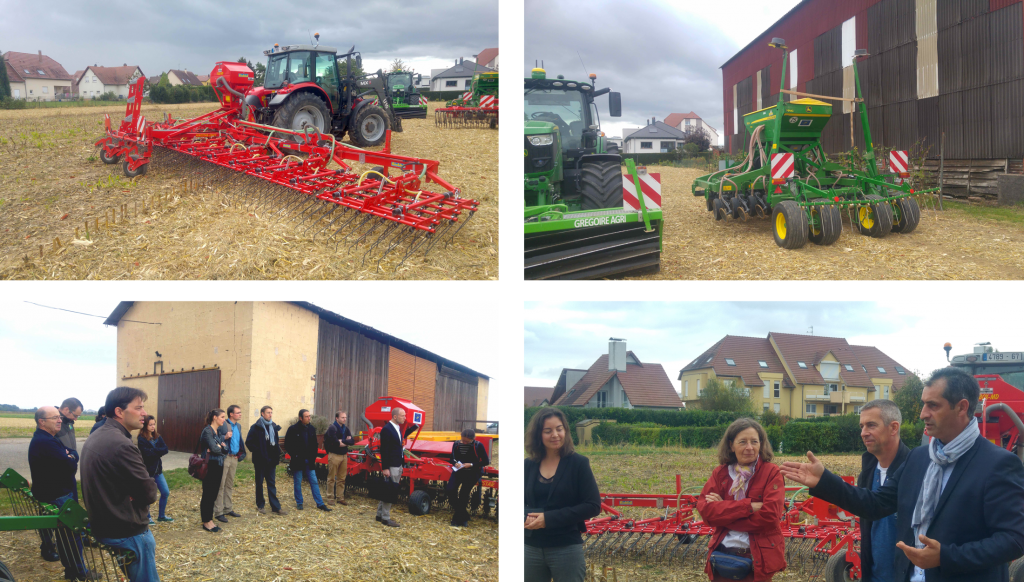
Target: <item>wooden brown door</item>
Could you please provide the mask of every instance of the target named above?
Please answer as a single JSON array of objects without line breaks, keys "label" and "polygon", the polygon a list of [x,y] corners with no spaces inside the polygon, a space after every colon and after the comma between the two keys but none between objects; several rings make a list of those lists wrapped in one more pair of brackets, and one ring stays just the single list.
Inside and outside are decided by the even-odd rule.
[{"label": "wooden brown door", "polygon": [[201,371],[163,375],[159,377],[158,390],[160,401],[158,424],[159,430],[170,450],[192,453],[204,427],[208,411],[219,407],[220,383],[220,370]]}]

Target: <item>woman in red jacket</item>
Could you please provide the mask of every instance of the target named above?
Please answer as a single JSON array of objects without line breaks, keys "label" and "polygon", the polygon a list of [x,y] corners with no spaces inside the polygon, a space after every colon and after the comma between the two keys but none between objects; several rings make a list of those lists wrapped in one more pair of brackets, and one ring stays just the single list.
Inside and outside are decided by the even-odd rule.
[{"label": "woman in red jacket", "polygon": [[711,580],[738,580],[759,582],[771,580],[774,574],[786,568],[781,522],[784,511],[785,487],[779,468],[772,463],[773,454],[764,429],[753,419],[743,418],[731,423],[718,446],[719,465],[713,472],[698,498],[697,509],[705,523],[716,528],[709,545],[708,561],[705,570]]}]

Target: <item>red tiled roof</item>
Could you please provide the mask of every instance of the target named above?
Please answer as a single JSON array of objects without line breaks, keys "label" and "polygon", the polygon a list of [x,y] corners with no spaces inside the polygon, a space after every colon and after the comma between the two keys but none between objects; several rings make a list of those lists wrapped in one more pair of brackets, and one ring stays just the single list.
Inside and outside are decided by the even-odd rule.
[{"label": "red tiled roof", "polygon": [[157,75],[149,77],[148,76],[147,80],[150,85],[154,87],[159,84],[162,78],[162,75]]},{"label": "red tiled roof", "polygon": [[683,119],[702,119],[692,111],[688,113],[672,113],[667,117],[665,118],[664,123],[668,125],[673,127],[677,127]]},{"label": "red tiled roof", "polygon": [[[797,382],[804,384],[821,384],[826,383],[815,366],[830,351],[840,363],[840,376],[845,385],[861,387],[874,387],[871,378],[885,377],[893,380],[893,385],[897,390],[907,378],[896,371],[897,362],[873,346],[853,346],[842,338],[776,333],[770,333],[769,337],[774,339],[794,375]],[[798,361],[804,361],[808,369],[799,368]],[[877,371],[878,366],[884,367],[885,373]]]},{"label": "red tiled roof", "polygon": [[11,64],[5,61],[4,63],[6,67],[8,78],[10,83],[24,83],[24,78],[15,70]]},{"label": "red tiled roof", "polygon": [[[618,378],[632,406],[678,408],[682,407],[680,399],[663,367],[657,363],[637,364],[628,363],[626,371],[608,370],[608,355],[604,354],[598,358],[585,374],[568,393],[561,395],[555,405],[584,406],[605,385],[614,377]],[[627,353],[636,361],[641,361],[631,351]]]},{"label": "red tiled roof", "polygon": [[480,52],[477,56],[477,62],[483,65],[487,66],[494,58],[498,56],[499,52],[499,48],[486,48]]},{"label": "red tiled roof", "polygon": [[141,69],[136,66],[127,66],[109,67],[89,66],[76,77],[76,83],[86,71],[92,71],[102,84],[107,85],[127,85],[137,70],[141,73]]},{"label": "red tiled roof", "polygon": [[554,389],[547,387],[524,387],[525,406],[539,406],[545,399],[549,402]]},{"label": "red tiled roof", "polygon": [[[745,386],[764,386],[758,374],[762,372],[783,374],[783,386],[794,387],[792,380],[786,372],[782,364],[767,338],[759,338],[727,335],[721,340],[680,370],[678,380],[682,377],[684,371],[708,368],[713,368],[717,377],[740,377]],[[759,360],[765,361],[768,367],[763,369],[759,364]],[[733,360],[735,365],[728,365],[727,358]]]},{"label": "red tiled roof", "polygon": [[5,60],[14,68],[16,73],[23,79],[33,78],[72,81],[71,77],[61,65],[51,58],[37,53],[24,53],[9,51],[3,55]]}]

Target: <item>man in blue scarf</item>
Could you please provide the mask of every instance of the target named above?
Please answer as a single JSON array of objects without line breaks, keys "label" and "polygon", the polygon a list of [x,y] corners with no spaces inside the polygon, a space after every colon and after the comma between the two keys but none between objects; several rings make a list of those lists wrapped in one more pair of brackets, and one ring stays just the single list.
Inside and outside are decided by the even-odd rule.
[{"label": "man in blue scarf", "polygon": [[281,427],[272,421],[273,409],[269,405],[261,408],[261,417],[250,427],[245,440],[245,445],[252,454],[252,460],[255,473],[256,498],[257,512],[262,515],[266,513],[263,491],[263,481],[267,482],[267,491],[272,511],[279,515],[284,515],[288,512],[283,509],[277,497],[276,486],[276,468],[280,462],[281,454],[279,432]]},{"label": "man in blue scarf", "polygon": [[1001,582],[1008,579],[1008,563],[1024,555],[1024,466],[1016,456],[990,442],[980,434],[975,413],[978,405],[980,390],[976,380],[961,369],[950,367],[935,371],[922,392],[922,417],[931,440],[927,446],[917,447],[880,489],[874,491],[849,485],[823,467],[811,452],[806,453],[811,463],[785,462],[781,470],[787,478],[810,487],[809,493],[866,519],[877,520],[896,513],[896,548],[893,580],[900,582],[974,581]]}]

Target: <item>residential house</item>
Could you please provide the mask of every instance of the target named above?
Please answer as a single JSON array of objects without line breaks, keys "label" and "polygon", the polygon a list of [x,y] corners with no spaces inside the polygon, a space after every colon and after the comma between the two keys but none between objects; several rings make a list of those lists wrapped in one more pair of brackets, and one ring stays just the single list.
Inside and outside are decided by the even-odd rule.
[{"label": "residential house", "polygon": [[71,99],[74,80],[60,64],[40,51],[36,54],[10,51],[3,54],[12,91],[12,97],[40,101],[52,101],[58,99]]},{"label": "residential house", "polygon": [[553,388],[543,387],[524,387],[525,406],[528,407],[546,406],[550,404],[550,398],[553,392]]},{"label": "residential house", "polygon": [[196,74],[185,70],[175,70],[171,69],[167,74],[170,85],[175,86],[181,85],[194,86],[202,86],[203,84]]},{"label": "residential house", "polygon": [[467,61],[461,58],[456,61],[454,66],[448,69],[432,69],[430,79],[430,91],[463,91],[471,89],[473,74],[477,72],[492,72],[493,69],[479,65],[471,60]]},{"label": "residential house", "polygon": [[154,87],[158,85],[162,79],[162,75],[156,75],[147,78],[147,81],[150,87]]},{"label": "residential house", "polygon": [[145,75],[140,67],[125,65],[117,67],[88,66],[75,78],[79,96],[86,99],[97,98],[106,93],[112,93],[120,99],[127,98],[130,85]]},{"label": "residential house", "polygon": [[695,403],[709,379],[716,378],[725,384],[741,388],[749,395],[756,409],[770,410],[795,419],[834,414],[858,413],[866,402],[876,399],[892,399],[894,392],[900,389],[909,375],[906,369],[876,347],[852,345],[842,338],[778,333],[773,332],[762,338],[727,335],[680,370],[678,377],[683,402]]},{"label": "residential house", "polygon": [[614,144],[621,152],[623,149],[623,138],[615,136],[617,137],[607,137],[606,140],[609,144]]},{"label": "residential house", "polygon": [[627,351],[625,340],[610,340],[609,352],[599,357],[587,371],[568,369],[563,370],[551,396],[551,404],[557,406],[575,406],[591,408],[610,407],[635,408],[678,409],[683,407],[679,397],[662,365],[655,363],[644,363],[631,351]]},{"label": "residential house", "polygon": [[79,88],[78,85],[78,81],[84,71],[82,70],[77,70],[72,76],[73,81],[72,88],[72,93],[73,97],[77,97]]},{"label": "residential house", "polygon": [[210,84],[209,79],[209,75],[196,75],[197,78],[203,86],[209,86]]},{"label": "residential house", "polygon": [[676,128],[685,133],[693,130],[702,128],[710,135],[710,143],[713,147],[718,144],[718,132],[712,127],[705,122],[697,115],[692,111],[688,113],[671,113],[664,121],[665,124]]},{"label": "residential house", "polygon": [[627,128],[623,130],[623,153],[665,153],[673,151],[683,144],[685,136],[683,132],[653,118],[651,118],[645,127],[634,129]]},{"label": "residential house", "polygon": [[498,56],[499,50],[498,48],[486,48],[476,56],[476,61],[486,67],[488,67],[494,70],[498,70],[498,66],[499,60]]}]

